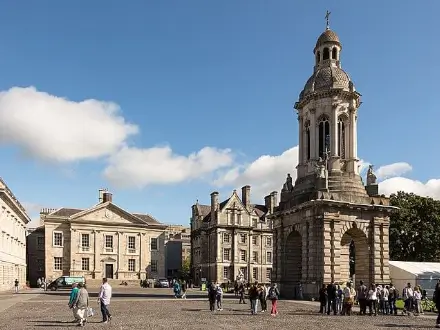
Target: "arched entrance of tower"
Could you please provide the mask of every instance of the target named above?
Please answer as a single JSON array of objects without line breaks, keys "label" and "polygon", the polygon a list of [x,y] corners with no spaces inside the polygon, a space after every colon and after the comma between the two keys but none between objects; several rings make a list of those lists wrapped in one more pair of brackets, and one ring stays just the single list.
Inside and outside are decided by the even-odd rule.
[{"label": "arched entrance of tower", "polygon": [[299,298],[299,291],[298,293],[299,286],[302,276],[302,237],[298,231],[294,230],[288,236],[285,242],[284,251],[284,262],[282,291],[284,292],[284,295],[294,299]]},{"label": "arched entrance of tower", "polygon": [[342,235],[341,242],[340,265],[340,278],[341,282],[345,282],[349,280],[353,280],[357,287],[361,279],[365,284],[369,283],[369,266],[370,262],[369,253],[369,247],[367,237],[361,229],[354,227],[348,230]]}]

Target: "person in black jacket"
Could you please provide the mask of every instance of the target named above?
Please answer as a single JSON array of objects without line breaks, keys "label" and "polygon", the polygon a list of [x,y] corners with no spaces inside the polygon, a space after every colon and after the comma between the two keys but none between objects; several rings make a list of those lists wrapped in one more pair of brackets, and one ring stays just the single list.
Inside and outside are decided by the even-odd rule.
[{"label": "person in black jacket", "polygon": [[335,283],[332,281],[327,287],[327,297],[328,301],[327,306],[327,315],[329,315],[332,309],[335,316],[337,314],[336,305],[337,291]]},{"label": "person in black jacket", "polygon": [[210,311],[215,311],[215,305],[217,293],[216,286],[211,282],[208,287],[208,296],[210,307]]},{"label": "person in black jacket", "polygon": [[433,297],[433,300],[436,306],[438,313],[437,319],[436,322],[436,328],[440,328],[440,280],[439,280],[436,286]]},{"label": "person in black jacket", "polygon": [[320,309],[319,313],[323,313],[322,314],[326,313],[327,303],[327,289],[325,284],[323,284],[323,285],[319,292]]}]

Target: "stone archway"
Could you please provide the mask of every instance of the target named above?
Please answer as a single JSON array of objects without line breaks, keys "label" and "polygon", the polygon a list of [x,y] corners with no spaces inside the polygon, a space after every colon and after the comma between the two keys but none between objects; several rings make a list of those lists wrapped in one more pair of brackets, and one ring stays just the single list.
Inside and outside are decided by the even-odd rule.
[{"label": "stone archway", "polygon": [[364,232],[358,228],[354,227],[349,229],[342,235],[341,240],[340,265],[340,278],[341,282],[347,282],[350,278],[350,244],[354,250],[354,259],[355,263],[354,268],[356,287],[362,279],[366,285],[370,281],[369,274],[369,266],[370,262],[369,253],[369,247],[367,238]]},{"label": "stone archway", "polygon": [[290,298],[297,298],[297,293],[298,287],[302,277],[302,237],[298,231],[294,230],[288,236],[285,242],[284,249],[284,256],[283,279],[283,283],[282,287],[283,295]]}]

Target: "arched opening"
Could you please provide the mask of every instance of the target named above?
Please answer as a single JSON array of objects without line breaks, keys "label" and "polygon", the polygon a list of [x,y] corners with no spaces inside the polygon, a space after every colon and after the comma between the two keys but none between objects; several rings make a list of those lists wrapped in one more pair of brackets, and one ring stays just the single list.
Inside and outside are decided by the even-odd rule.
[{"label": "arched opening", "polygon": [[330,56],[330,53],[328,48],[326,48],[328,47],[324,48],[323,53],[323,60],[328,60]]},{"label": "arched opening", "polygon": [[332,49],[332,58],[333,60],[337,60],[337,49],[336,47]]},{"label": "arched opening", "polygon": [[339,118],[338,123],[338,140],[339,144],[338,149],[338,155],[339,155],[341,159],[345,159],[345,124],[342,118]]},{"label": "arched opening", "polygon": [[363,231],[357,228],[351,228],[343,234],[341,239],[340,266],[340,281],[345,282],[349,280],[353,280],[357,286],[361,280],[366,284],[369,283],[369,265],[370,261],[369,256],[369,248],[366,236]]},{"label": "arched opening", "polygon": [[283,279],[282,291],[284,291],[288,297],[297,298],[297,290],[302,277],[302,237],[298,231],[293,231],[288,236],[285,243],[284,256]]},{"label": "arched opening", "polygon": [[316,53],[316,64],[319,64],[320,60],[320,53],[318,50]]},{"label": "arched opening", "polygon": [[323,116],[319,122],[319,155],[323,160],[325,157],[325,153],[330,150],[330,126],[328,117]]},{"label": "arched opening", "polygon": [[309,160],[310,160],[311,151],[310,148],[310,124],[308,121],[305,126],[306,142],[306,159]]}]

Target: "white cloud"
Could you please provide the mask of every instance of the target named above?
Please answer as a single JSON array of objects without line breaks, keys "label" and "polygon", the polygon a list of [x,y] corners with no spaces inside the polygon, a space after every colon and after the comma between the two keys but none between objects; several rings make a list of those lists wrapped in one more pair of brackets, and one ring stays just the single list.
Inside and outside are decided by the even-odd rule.
[{"label": "white cloud", "polygon": [[251,193],[253,202],[260,202],[263,197],[273,191],[280,191],[288,173],[290,173],[294,182],[296,178],[296,167],[298,163],[298,145],[276,156],[266,155],[261,156],[253,162],[249,164],[234,167],[223,173],[219,178],[214,181],[214,185],[218,187],[230,186],[235,188],[239,188],[247,184],[251,185]]},{"label": "white cloud", "polygon": [[125,147],[116,153],[110,156],[108,165],[104,171],[104,177],[117,187],[136,187],[141,188],[148,185],[161,184],[171,184],[193,179],[200,178],[222,168],[233,165],[233,155],[230,149],[218,149],[210,147],[204,147],[199,151],[186,156],[175,154],[169,146],[155,147],[146,149],[132,148]]},{"label": "white cloud", "polygon": [[405,162],[398,162],[396,163],[395,163],[379,167],[376,172],[377,177],[380,179],[385,179],[400,176],[411,171],[413,167],[409,164]]},{"label": "white cloud", "polygon": [[440,179],[431,179],[424,183],[416,180],[412,180],[407,178],[401,177],[395,177],[383,181],[379,183],[379,189],[381,194],[389,195],[395,193],[399,191],[403,191],[426,197],[429,197],[440,200]]},{"label": "white cloud", "polygon": [[118,150],[124,143],[129,136],[138,132],[137,126],[125,122],[124,118],[120,114],[118,104],[90,99],[79,102],[69,100],[38,91],[33,87],[23,88],[15,87],[0,93],[0,143],[16,145],[26,154],[42,160],[60,162],[68,162],[85,159],[92,159],[108,155]]}]

